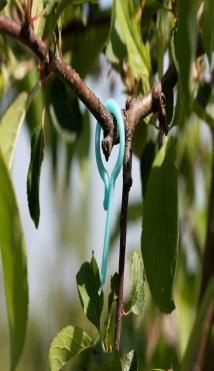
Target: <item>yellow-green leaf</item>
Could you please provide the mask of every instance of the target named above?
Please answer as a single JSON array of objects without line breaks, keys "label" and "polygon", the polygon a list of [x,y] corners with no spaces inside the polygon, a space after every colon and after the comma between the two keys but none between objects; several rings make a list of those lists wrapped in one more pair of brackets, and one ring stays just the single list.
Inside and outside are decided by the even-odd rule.
[{"label": "yellow-green leaf", "polygon": [[74,357],[86,349],[92,347],[92,340],[88,334],[80,328],[72,326],[67,326],[59,332],[53,340],[51,344],[48,356],[48,363],[50,371],[58,371],[62,369],[62,367]]},{"label": "yellow-green leaf", "polygon": [[134,2],[130,0],[113,0],[111,27],[108,46],[107,44],[106,55],[110,62],[119,66],[121,65],[123,58],[125,62],[128,58],[128,66],[134,78],[139,80],[142,79],[143,83],[144,91],[149,91],[149,76],[151,68],[151,63],[148,45],[143,43],[140,30],[140,25],[137,19],[136,9],[137,5],[140,6],[140,2]]},{"label": "yellow-green leaf", "polygon": [[132,256],[131,273],[131,292],[130,297],[128,301],[125,305],[125,311],[135,313],[133,314],[138,315],[143,312],[144,302],[144,273],[142,257],[140,252],[135,251]]},{"label": "yellow-green leaf", "polygon": [[209,59],[210,65],[212,64],[212,55],[214,48],[214,29],[213,25],[214,11],[214,1],[212,0],[208,0],[204,1],[204,11],[202,25],[202,36],[205,48]]},{"label": "yellow-green leaf", "polygon": [[0,243],[4,280],[8,317],[9,321],[10,337],[11,369],[14,371],[22,352],[25,338],[27,321],[28,297],[27,272],[27,264],[25,252],[25,243],[16,199],[13,187],[8,170],[7,166],[0,151]]},{"label": "yellow-green leaf", "polygon": [[4,158],[9,168],[11,168],[12,163],[15,150],[16,144],[21,127],[25,117],[26,111],[27,98],[27,94],[28,93],[24,92],[19,95],[9,107],[0,119],[0,147]]}]

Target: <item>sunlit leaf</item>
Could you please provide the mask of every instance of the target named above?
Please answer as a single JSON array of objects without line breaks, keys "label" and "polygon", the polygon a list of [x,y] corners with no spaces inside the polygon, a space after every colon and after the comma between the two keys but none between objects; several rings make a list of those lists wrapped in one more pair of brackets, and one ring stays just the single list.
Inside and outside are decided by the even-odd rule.
[{"label": "sunlit leaf", "polygon": [[18,136],[23,122],[25,117],[26,109],[27,98],[28,96],[26,92],[23,92],[15,99],[0,119],[0,147],[5,160],[9,168],[11,168]]},{"label": "sunlit leaf", "polygon": [[140,2],[134,2],[130,0],[125,1],[121,0],[113,0],[111,28],[108,45],[106,51],[106,55],[110,62],[119,66],[120,66],[123,59],[128,59],[128,66],[134,78],[138,80],[142,79],[144,90],[148,92],[149,86],[149,76],[151,68],[149,50],[148,45],[143,43],[140,31],[140,25],[137,19],[136,8],[136,4],[140,5]]},{"label": "sunlit leaf", "polygon": [[146,275],[153,299],[162,312],[170,313],[175,307],[172,297],[173,282],[174,278],[177,255],[178,233],[178,204],[177,185],[178,179],[177,170],[175,166],[175,148],[176,144],[172,137],[160,150],[157,154],[152,167],[149,177],[143,211],[142,252]]},{"label": "sunlit leaf", "polygon": [[[39,191],[40,178],[41,168],[42,163],[44,154],[44,139],[43,124],[36,128],[31,137],[31,157],[28,171],[27,180],[27,189],[28,203],[30,214],[35,224],[36,228],[38,227],[40,215]],[[42,121],[44,120],[45,112],[43,112],[43,116]]]},{"label": "sunlit leaf", "polygon": [[3,270],[4,282],[6,297],[10,334],[11,370],[14,370],[18,362],[23,349],[26,331],[27,321],[28,299],[27,270],[27,264],[25,252],[25,243],[16,199],[13,187],[8,170],[2,155],[0,151],[0,244]]},{"label": "sunlit leaf", "polygon": [[199,309],[197,312],[196,320],[195,321],[189,341],[182,361],[180,370],[183,371],[189,370],[193,367],[195,356],[197,352],[197,347],[202,335],[202,330],[205,325],[205,320],[207,315],[211,316],[213,315],[214,305],[214,278],[212,278],[208,286],[201,304]]},{"label": "sunlit leaf", "polygon": [[92,345],[92,340],[88,334],[80,328],[72,326],[67,326],[59,332],[53,340],[50,347],[48,357],[48,363],[50,371],[57,371],[61,370],[63,366],[67,363],[74,357],[83,351],[91,347]]},{"label": "sunlit leaf", "polygon": [[137,359],[137,355],[136,351],[132,350],[128,353],[127,354],[125,359],[123,371],[136,371],[138,370]]},{"label": "sunlit leaf", "polygon": [[141,253],[135,251],[132,256],[131,271],[131,290],[130,297],[128,301],[125,305],[125,312],[131,312],[135,314],[135,315],[139,315],[143,311],[144,305],[144,274],[143,263]]},{"label": "sunlit leaf", "polygon": [[100,328],[100,318],[103,306],[103,292],[99,293],[99,291],[101,284],[100,280],[99,271],[96,261],[93,254],[92,256],[91,263],[87,262],[82,265],[79,271],[76,276],[77,286],[80,299],[84,312],[87,317],[99,330]]},{"label": "sunlit leaf", "polygon": [[204,11],[202,23],[202,36],[204,44],[208,57],[211,66],[212,60],[212,53],[214,49],[214,29],[213,25],[214,9],[214,1],[212,0],[207,0],[205,1],[204,2]]}]

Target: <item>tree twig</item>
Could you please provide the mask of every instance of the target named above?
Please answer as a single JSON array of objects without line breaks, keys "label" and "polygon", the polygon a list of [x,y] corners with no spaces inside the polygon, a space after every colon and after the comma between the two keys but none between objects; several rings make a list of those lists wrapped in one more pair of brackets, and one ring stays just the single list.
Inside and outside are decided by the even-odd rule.
[{"label": "tree twig", "polygon": [[114,344],[116,349],[119,350],[120,344],[121,325],[121,321],[123,313],[123,298],[124,276],[125,261],[126,249],[127,221],[128,205],[129,193],[132,183],[132,177],[131,173],[132,169],[132,155],[130,145],[128,149],[129,153],[127,157],[127,162],[125,158],[123,169],[123,180],[122,201],[120,219],[120,239],[119,262],[119,271],[118,273],[119,277],[117,297],[116,314],[115,333]]}]

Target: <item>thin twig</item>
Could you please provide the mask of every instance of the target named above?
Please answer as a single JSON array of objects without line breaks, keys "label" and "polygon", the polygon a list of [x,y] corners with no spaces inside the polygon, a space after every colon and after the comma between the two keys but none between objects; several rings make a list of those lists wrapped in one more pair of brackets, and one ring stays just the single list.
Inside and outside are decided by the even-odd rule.
[{"label": "thin twig", "polygon": [[132,156],[131,149],[129,149],[129,154],[128,159],[124,161],[123,172],[123,182],[122,201],[120,219],[120,239],[119,262],[119,278],[117,298],[116,315],[115,333],[114,344],[116,349],[119,350],[120,345],[121,325],[121,321],[123,313],[123,297],[124,275],[126,248],[127,221],[128,205],[129,193],[132,183],[131,168],[132,170]]}]

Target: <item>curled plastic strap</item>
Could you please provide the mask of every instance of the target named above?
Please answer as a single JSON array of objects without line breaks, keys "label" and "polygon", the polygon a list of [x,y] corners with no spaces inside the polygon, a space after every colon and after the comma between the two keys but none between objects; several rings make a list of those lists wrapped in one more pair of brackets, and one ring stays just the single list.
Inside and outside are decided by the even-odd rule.
[{"label": "curled plastic strap", "polygon": [[98,122],[96,126],[95,145],[96,159],[99,173],[103,181],[105,186],[105,190],[103,206],[107,213],[106,219],[105,234],[103,248],[103,252],[101,270],[101,275],[100,279],[101,281],[101,285],[100,292],[105,282],[107,268],[107,264],[109,251],[110,235],[112,214],[112,210],[114,191],[115,183],[123,163],[125,148],[125,135],[124,124],[122,116],[120,109],[117,104],[113,99],[110,99],[105,102],[105,106],[114,116],[116,120],[118,126],[120,143],[119,144],[119,151],[116,163],[110,176],[107,171],[103,164],[100,148],[100,139],[101,127]]}]

